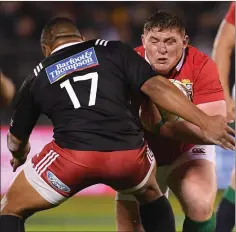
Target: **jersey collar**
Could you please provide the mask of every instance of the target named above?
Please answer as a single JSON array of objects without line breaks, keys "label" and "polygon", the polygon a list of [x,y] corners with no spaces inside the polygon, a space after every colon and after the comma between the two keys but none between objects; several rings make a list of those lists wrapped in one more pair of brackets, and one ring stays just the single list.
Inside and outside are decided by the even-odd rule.
[{"label": "jersey collar", "polygon": [[70,46],[81,43],[83,42],[73,42],[71,43],[67,43],[60,46],[55,49],[51,52],[51,54],[55,52]]},{"label": "jersey collar", "polygon": [[[178,64],[176,65],[175,70],[179,72],[183,65],[184,61],[184,60],[186,53],[185,49],[183,49],[183,53],[181,58]],[[146,50],[145,52],[145,59],[150,65],[150,62],[146,54]]]}]

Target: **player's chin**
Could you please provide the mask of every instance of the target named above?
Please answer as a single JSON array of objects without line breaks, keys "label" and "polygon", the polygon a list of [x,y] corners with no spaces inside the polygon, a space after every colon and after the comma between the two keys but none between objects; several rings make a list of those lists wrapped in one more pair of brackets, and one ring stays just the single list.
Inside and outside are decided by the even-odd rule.
[{"label": "player's chin", "polygon": [[169,73],[170,69],[169,65],[167,64],[156,64],[154,67],[155,70],[162,75],[167,75]]}]

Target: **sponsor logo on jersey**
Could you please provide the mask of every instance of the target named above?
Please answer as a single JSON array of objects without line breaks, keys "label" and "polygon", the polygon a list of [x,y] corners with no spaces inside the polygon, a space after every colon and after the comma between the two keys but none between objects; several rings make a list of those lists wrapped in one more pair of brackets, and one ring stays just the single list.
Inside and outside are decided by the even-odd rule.
[{"label": "sponsor logo on jersey", "polygon": [[47,177],[50,183],[56,188],[61,191],[66,192],[70,192],[70,188],[60,181],[51,171],[47,171]]},{"label": "sponsor logo on jersey", "polygon": [[45,69],[46,73],[51,84],[59,80],[69,74],[73,72],[85,69],[90,68],[99,64],[97,58],[94,48],[90,48],[88,49],[83,51],[60,61],[51,65]]},{"label": "sponsor logo on jersey", "polygon": [[193,148],[192,151],[193,154],[205,154],[206,153],[204,148]]}]

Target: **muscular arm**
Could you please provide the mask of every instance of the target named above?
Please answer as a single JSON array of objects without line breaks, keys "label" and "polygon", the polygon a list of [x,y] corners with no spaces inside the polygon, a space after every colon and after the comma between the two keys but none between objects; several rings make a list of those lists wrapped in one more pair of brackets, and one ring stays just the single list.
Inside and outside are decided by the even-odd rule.
[{"label": "muscular arm", "polygon": [[[208,141],[205,141],[202,137],[202,132],[200,128],[187,121],[183,120],[179,121],[173,122],[167,122],[161,127],[160,131],[160,135],[175,140],[180,140],[186,143],[197,144],[213,144]],[[224,100],[219,100],[221,101],[210,102],[197,105],[197,107],[207,114],[211,116],[217,115],[221,115],[225,116],[226,114],[226,105]]]},{"label": "muscular arm", "polygon": [[218,68],[220,80],[223,88],[226,99],[229,99],[230,97],[229,82],[230,62],[231,55],[235,45],[235,26],[229,23],[224,20],[221,24],[221,25],[218,31],[214,44],[213,53],[212,55],[213,59],[216,63]]},{"label": "muscular arm", "polygon": [[25,158],[30,150],[30,146],[28,141],[31,133],[40,115],[40,109],[35,105],[31,91],[31,86],[34,80],[33,78],[26,80],[23,84],[19,92],[18,96],[18,100],[12,117],[7,140],[8,144],[8,148],[12,154],[14,158],[21,159]]},{"label": "muscular arm", "polygon": [[9,79],[4,76],[2,72],[0,72],[0,105],[4,107],[8,105],[9,105],[13,98],[15,93],[15,88],[13,84]]},{"label": "muscular arm", "polygon": [[183,95],[181,91],[170,82],[170,81],[163,77],[156,76],[152,78],[145,82],[141,88],[142,91],[151,98],[152,101],[158,106],[164,109],[169,112],[179,116],[184,119],[198,126],[202,129],[204,129],[206,121],[208,120],[208,116],[203,111],[198,108]]}]

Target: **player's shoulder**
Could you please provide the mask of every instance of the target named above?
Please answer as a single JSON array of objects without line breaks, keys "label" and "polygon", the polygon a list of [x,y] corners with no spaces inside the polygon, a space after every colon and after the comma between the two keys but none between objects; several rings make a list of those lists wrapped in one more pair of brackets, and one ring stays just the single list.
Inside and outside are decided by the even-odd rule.
[{"label": "player's shoulder", "polygon": [[141,56],[144,57],[145,55],[145,50],[143,46],[139,46],[133,49]]},{"label": "player's shoulder", "polygon": [[125,45],[122,41],[118,40],[113,40],[97,39],[93,39],[95,40],[86,41],[91,44],[91,46],[101,47],[114,48],[118,47],[119,48],[125,46]]},{"label": "player's shoulder", "polygon": [[188,46],[187,51],[186,63],[191,63],[194,67],[194,68],[198,67],[202,67],[203,66],[207,63],[207,64],[211,64],[213,65],[215,64],[213,60],[206,54],[202,52],[197,48],[192,46]]}]

